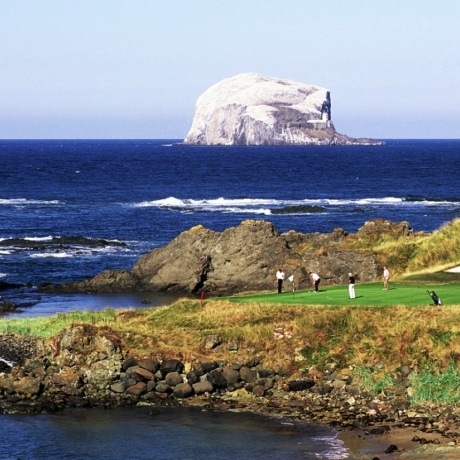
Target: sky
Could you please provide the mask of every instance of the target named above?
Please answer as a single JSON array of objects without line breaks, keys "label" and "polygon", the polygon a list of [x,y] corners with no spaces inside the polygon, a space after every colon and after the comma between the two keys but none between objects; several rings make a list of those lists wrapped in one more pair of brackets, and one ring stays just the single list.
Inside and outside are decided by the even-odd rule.
[{"label": "sky", "polygon": [[416,138],[460,138],[460,0],[129,0],[0,0],[0,139],[183,139],[191,127],[197,99],[207,88],[225,78],[249,71],[324,87],[331,91],[333,122],[338,132],[355,137],[372,137],[377,139]]}]

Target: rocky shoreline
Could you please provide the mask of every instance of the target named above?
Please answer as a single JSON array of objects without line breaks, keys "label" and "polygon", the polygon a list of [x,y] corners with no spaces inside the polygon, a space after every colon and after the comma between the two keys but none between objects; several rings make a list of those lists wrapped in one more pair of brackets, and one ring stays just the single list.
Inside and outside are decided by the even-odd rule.
[{"label": "rocky shoreline", "polygon": [[[295,378],[290,369],[265,367],[263,357],[259,355],[244,362],[227,362],[212,360],[201,362],[192,359],[170,358],[159,359],[154,353],[141,357],[132,356],[123,347],[123,339],[109,329],[86,325],[70,327],[51,340],[27,338],[6,334],[0,337],[0,410],[3,414],[51,412],[77,407],[114,407],[144,405],[159,406],[195,406],[208,409],[256,412],[271,416],[315,422],[336,428],[351,451],[356,451],[351,458],[371,458],[365,453],[378,448],[381,454],[392,452],[392,458],[416,455],[411,458],[423,458],[422,452],[460,455],[460,409],[450,406],[411,407],[407,397],[407,368],[402,368],[399,375],[400,387],[392,394],[370,395],[355,384],[353,370],[348,368],[337,369],[332,366],[321,373],[309,368],[308,374]],[[208,337],[206,348],[212,349],[219,337]],[[403,433],[398,445],[394,440],[393,433]]]}]

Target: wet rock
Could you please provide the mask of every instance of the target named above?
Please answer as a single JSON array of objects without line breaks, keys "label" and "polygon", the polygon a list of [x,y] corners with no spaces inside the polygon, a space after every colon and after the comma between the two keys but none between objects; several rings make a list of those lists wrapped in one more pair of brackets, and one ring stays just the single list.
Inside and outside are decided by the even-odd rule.
[{"label": "wet rock", "polygon": [[118,382],[116,383],[111,385],[110,387],[111,391],[115,392],[116,393],[122,393],[125,391],[126,387],[125,383],[123,382]]},{"label": "wet rock", "polygon": [[133,357],[129,357],[123,362],[122,366],[122,370],[125,371],[131,367],[137,366],[138,364],[138,360]]},{"label": "wet rock", "polygon": [[214,387],[210,381],[206,380],[206,381],[197,382],[192,385],[194,391],[196,395],[201,395],[207,393],[211,393],[214,391]]},{"label": "wet rock", "polygon": [[255,381],[257,377],[257,373],[256,371],[251,369],[246,366],[243,366],[240,370],[240,376],[243,381],[247,383],[250,383]]},{"label": "wet rock", "polygon": [[168,386],[173,387],[181,383],[183,383],[183,378],[181,374],[177,372],[169,372],[165,377],[165,382]]},{"label": "wet rock", "polygon": [[192,387],[189,383],[180,383],[174,388],[173,395],[177,398],[187,398],[193,395],[194,391]]},{"label": "wet rock", "polygon": [[143,395],[147,390],[147,385],[143,382],[139,382],[134,385],[131,386],[126,389],[126,393],[131,394],[137,396]]},{"label": "wet rock", "polygon": [[265,394],[265,388],[261,385],[255,385],[252,390],[252,393],[257,396],[259,397],[263,397]]},{"label": "wet rock", "polygon": [[398,447],[395,445],[393,444],[389,446],[385,451],[386,454],[390,454],[398,451]]},{"label": "wet rock", "polygon": [[164,393],[169,394],[173,391],[171,387],[164,382],[158,382],[156,386],[155,387],[155,391],[159,393]]},{"label": "wet rock", "polygon": [[153,380],[155,379],[154,374],[146,369],[139,367],[135,369],[135,373],[136,373],[144,379],[149,380]]},{"label": "wet rock", "polygon": [[160,370],[163,375],[164,376],[168,375],[167,374],[172,372],[183,373],[184,369],[184,365],[180,360],[176,359],[167,359],[161,363]]},{"label": "wet rock", "polygon": [[151,358],[142,358],[144,359],[140,359],[137,363],[140,367],[149,371],[154,374],[157,372],[160,366],[158,360]]},{"label": "wet rock", "polygon": [[205,375],[206,374],[213,370],[218,368],[219,366],[217,362],[205,362],[201,363],[197,363],[195,364],[193,369],[195,373],[199,376]]},{"label": "wet rock", "polygon": [[314,380],[308,379],[303,379],[305,380],[300,380],[292,381],[288,383],[288,387],[289,391],[301,391],[308,390],[313,387],[315,384]]},{"label": "wet rock", "polygon": [[227,385],[227,386],[231,386],[238,382],[240,378],[240,375],[238,371],[233,369],[232,368],[227,366],[228,367],[223,368],[222,372],[223,378],[224,378]]},{"label": "wet rock", "polygon": [[210,372],[207,376],[207,380],[212,383],[212,385],[216,388],[226,388],[227,384],[227,382],[224,376],[222,369],[215,369]]}]

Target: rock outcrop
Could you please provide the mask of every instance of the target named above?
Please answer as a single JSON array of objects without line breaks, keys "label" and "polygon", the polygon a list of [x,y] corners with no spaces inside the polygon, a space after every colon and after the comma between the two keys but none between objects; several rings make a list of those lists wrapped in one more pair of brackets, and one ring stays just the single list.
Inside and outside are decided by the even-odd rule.
[{"label": "rock outcrop", "polygon": [[[294,275],[296,289],[306,289],[312,287],[308,272],[313,271],[319,273],[322,279],[322,285],[346,284],[350,270],[360,282],[371,282],[381,275],[382,267],[375,254],[358,252],[342,249],[341,244],[350,234],[339,228],[328,234],[315,233],[304,234],[293,231],[280,234],[271,222],[248,220],[236,226],[217,233],[200,225],[182,233],[165,247],[157,248],[140,258],[131,270],[108,270],[89,280],[77,283],[68,283],[58,286],[49,285],[41,286],[40,290],[47,292],[127,292],[131,291],[193,293],[204,291],[214,294],[227,294],[275,289],[275,274],[279,267],[283,268],[287,276]],[[395,235],[406,234],[410,229],[407,222],[396,224],[386,220],[381,219],[366,222],[358,233],[364,235],[386,233]]]},{"label": "rock outcrop", "polygon": [[337,133],[331,119],[331,102],[330,93],[327,89],[313,85],[308,85],[288,80],[262,76],[255,73],[246,73],[225,79],[206,90],[197,100],[195,116],[191,128],[184,141],[185,144],[206,145],[286,145],[383,144],[370,139],[356,139]]}]

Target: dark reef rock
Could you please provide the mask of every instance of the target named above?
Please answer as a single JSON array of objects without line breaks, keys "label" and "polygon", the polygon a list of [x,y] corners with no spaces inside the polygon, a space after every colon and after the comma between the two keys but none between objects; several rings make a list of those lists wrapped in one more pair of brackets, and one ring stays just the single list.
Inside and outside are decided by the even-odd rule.
[{"label": "dark reef rock", "polygon": [[93,247],[118,246],[127,246],[123,242],[89,238],[77,235],[77,236],[54,237],[48,240],[38,241],[19,238],[4,239],[0,241],[0,246],[5,247],[11,247],[23,248],[34,250],[40,250],[57,247],[61,248],[64,247],[84,246]]},{"label": "dark reef rock", "polygon": [[325,208],[321,206],[320,206],[319,206],[297,205],[299,206],[288,206],[281,208],[279,208],[271,209],[271,213],[274,214],[284,214],[307,213],[315,213],[324,212]]}]

